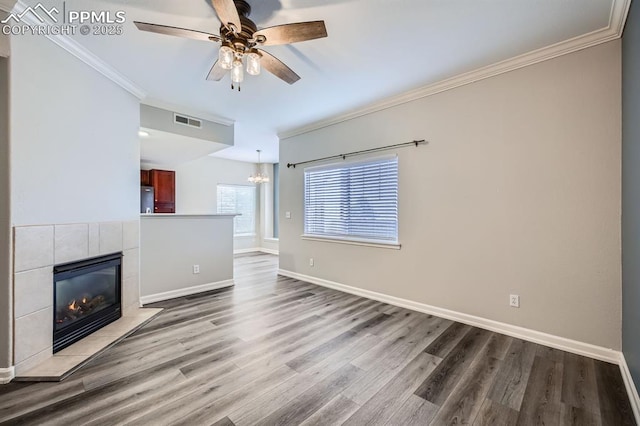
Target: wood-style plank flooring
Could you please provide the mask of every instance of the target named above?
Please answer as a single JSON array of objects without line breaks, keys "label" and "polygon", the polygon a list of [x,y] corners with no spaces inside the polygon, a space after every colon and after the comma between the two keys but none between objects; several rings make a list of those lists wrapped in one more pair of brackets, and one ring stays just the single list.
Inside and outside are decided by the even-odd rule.
[{"label": "wood-style plank flooring", "polygon": [[236,257],[235,288],[153,304],[166,309],[157,318],[61,383],[11,384],[0,387],[0,424],[65,425],[434,425],[455,424],[488,425],[635,425],[619,367],[447,320],[399,308],[276,275],[277,256],[256,254]]}]

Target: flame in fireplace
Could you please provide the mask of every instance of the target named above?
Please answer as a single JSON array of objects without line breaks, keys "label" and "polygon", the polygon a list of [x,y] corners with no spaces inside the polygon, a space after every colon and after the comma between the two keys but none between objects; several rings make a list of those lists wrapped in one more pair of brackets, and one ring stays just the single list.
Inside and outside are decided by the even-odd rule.
[{"label": "flame in fireplace", "polygon": [[90,314],[95,311],[100,310],[106,306],[109,303],[104,295],[100,294],[94,297],[89,293],[85,293],[84,295],[76,297],[56,311],[56,324],[62,324],[69,321],[74,321]]}]

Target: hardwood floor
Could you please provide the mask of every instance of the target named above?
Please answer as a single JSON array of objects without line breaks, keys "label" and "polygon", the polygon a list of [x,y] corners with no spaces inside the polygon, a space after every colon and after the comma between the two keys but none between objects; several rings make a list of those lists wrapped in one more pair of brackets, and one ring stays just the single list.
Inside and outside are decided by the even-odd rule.
[{"label": "hardwood floor", "polygon": [[488,425],[631,425],[635,424],[618,366],[567,353],[473,327],[346,294],[276,275],[277,256],[253,253],[236,258],[235,288],[153,304],[166,309],[157,318],[61,383],[11,384],[0,387],[0,424],[65,425],[338,425],[432,425],[457,424]]}]

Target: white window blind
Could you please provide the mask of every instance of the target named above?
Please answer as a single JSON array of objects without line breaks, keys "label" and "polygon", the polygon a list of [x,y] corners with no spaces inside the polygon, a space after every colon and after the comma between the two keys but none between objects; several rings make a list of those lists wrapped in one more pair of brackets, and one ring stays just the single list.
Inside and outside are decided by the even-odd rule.
[{"label": "white window blind", "polygon": [[217,211],[222,214],[237,213],[241,215],[234,218],[234,235],[244,235],[255,234],[256,212],[256,190],[255,186],[236,185],[225,185],[219,184],[217,187]]},{"label": "white window blind", "polygon": [[398,242],[398,162],[397,157],[362,162],[305,169],[305,180],[304,220],[305,234],[310,236],[331,237],[360,240],[375,240],[389,242]]}]

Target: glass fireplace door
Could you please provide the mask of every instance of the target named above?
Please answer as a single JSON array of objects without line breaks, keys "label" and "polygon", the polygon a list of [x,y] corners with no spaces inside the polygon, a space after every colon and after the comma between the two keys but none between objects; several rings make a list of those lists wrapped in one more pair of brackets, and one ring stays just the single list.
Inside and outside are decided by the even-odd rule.
[{"label": "glass fireplace door", "polygon": [[121,317],[121,265],[122,253],[114,254],[67,264],[54,267],[54,352],[58,351],[109,323]]}]

